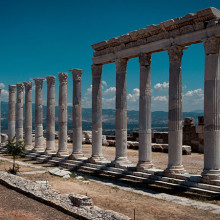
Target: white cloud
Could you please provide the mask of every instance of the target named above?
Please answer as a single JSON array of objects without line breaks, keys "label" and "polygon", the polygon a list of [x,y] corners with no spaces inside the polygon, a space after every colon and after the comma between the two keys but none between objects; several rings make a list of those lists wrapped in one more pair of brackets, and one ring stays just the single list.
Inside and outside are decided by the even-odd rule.
[{"label": "white cloud", "polygon": [[159,101],[164,102],[168,102],[168,100],[166,96],[154,96],[156,97],[152,97],[153,101]]},{"label": "white cloud", "polygon": [[92,86],[91,84],[89,88],[87,88],[86,95],[93,93],[92,92]]},{"label": "white cloud", "polygon": [[136,89],[133,89],[132,93],[127,95],[127,98],[128,102],[135,102],[139,100],[139,98],[140,90],[138,88],[134,88]]},{"label": "white cloud", "polygon": [[7,90],[3,89],[1,91],[1,99],[4,101],[8,101],[8,96],[9,94]]},{"label": "white cloud", "polygon": [[108,86],[107,85],[106,81],[102,81],[102,85],[104,86]]},{"label": "white cloud", "polygon": [[102,98],[102,104],[103,108],[108,109],[106,108],[110,109],[114,109],[115,107],[115,96],[111,98]]},{"label": "white cloud", "polygon": [[200,97],[203,96],[203,91],[200,87],[199,89],[193,90],[191,90],[185,93],[184,95],[185,97],[200,96]]},{"label": "white cloud", "polygon": [[0,83],[0,87],[1,89],[5,88],[5,84],[4,83]]},{"label": "white cloud", "polygon": [[159,90],[168,89],[169,87],[169,83],[168,82],[164,82],[162,83],[158,83],[154,85],[154,89]]},{"label": "white cloud", "polygon": [[107,89],[102,93],[105,95],[115,94],[116,90],[116,87],[111,87]]}]

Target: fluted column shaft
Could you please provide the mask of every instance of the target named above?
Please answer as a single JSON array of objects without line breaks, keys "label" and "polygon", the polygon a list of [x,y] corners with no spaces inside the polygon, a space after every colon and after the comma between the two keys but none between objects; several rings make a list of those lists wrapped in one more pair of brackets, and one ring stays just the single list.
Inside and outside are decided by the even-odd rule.
[{"label": "fluted column shaft", "polygon": [[183,51],[184,48],[179,46],[173,46],[168,50],[169,60],[169,110],[168,137],[169,144],[168,147],[168,166],[166,170],[167,173],[183,173],[184,171],[182,164],[182,73],[181,66]]},{"label": "fluted column shaft", "polygon": [[92,155],[90,159],[91,162],[94,163],[101,160],[105,160],[104,159],[102,152],[102,65],[93,65],[91,66],[92,70]]},{"label": "fluted column shaft", "polygon": [[205,57],[205,71],[204,94],[204,169],[202,175],[204,180],[220,180],[220,90],[219,67],[219,48],[220,38],[211,38],[204,41]]},{"label": "fluted column shaft", "polygon": [[55,81],[56,77],[54,76],[48,76],[46,77],[47,83],[47,116],[46,135],[46,152],[49,153],[55,153],[56,149],[55,148]]},{"label": "fluted column shaft", "polygon": [[25,148],[28,150],[32,149],[32,82],[24,82],[25,90],[25,123],[25,135],[24,140],[25,144]]},{"label": "fluted column shaft", "polygon": [[137,167],[138,170],[142,170],[146,169],[151,168],[153,167],[152,160],[152,151],[151,146],[152,142],[151,137],[151,54],[142,54],[139,56],[140,70],[140,86],[139,107],[139,159]]},{"label": "fluted column shaft", "polygon": [[59,113],[58,117],[59,125],[58,137],[59,135],[58,151],[58,155],[61,156],[68,156],[69,154],[69,152],[67,148],[67,80],[68,74],[66,73],[59,73],[58,77],[59,77]]},{"label": "fluted column shaft", "polygon": [[17,83],[16,85],[17,91],[16,108],[16,141],[20,141],[23,140],[23,91],[24,87],[23,83]]},{"label": "fluted column shaft", "polygon": [[76,159],[81,158],[83,157],[82,150],[82,117],[81,98],[81,79],[82,71],[84,70],[78,69],[73,69],[69,71],[72,72],[73,82],[73,103],[72,122],[73,123],[72,126],[73,134],[72,138],[73,142],[73,150],[71,155],[71,159]]},{"label": "fluted column shaft", "polygon": [[0,146],[1,144],[1,88],[0,90]]},{"label": "fluted column shaft", "polygon": [[32,80],[36,81],[35,82],[35,142],[34,151],[41,152],[45,151],[44,150],[43,141],[44,140],[43,135],[43,110],[42,106],[43,98],[42,88],[44,79],[42,78],[36,78]]},{"label": "fluted column shaft", "polygon": [[115,122],[116,130],[115,128],[116,138],[116,155],[115,160],[113,163],[117,166],[123,166],[127,164],[128,164],[127,155],[127,88],[126,75],[127,63],[127,59],[119,59],[117,60],[116,61],[116,113]]},{"label": "fluted column shaft", "polygon": [[8,86],[9,90],[9,94],[8,111],[8,136],[10,140],[14,137],[15,137],[15,101],[16,97],[15,94],[15,90],[16,86],[14,85],[10,85]]}]

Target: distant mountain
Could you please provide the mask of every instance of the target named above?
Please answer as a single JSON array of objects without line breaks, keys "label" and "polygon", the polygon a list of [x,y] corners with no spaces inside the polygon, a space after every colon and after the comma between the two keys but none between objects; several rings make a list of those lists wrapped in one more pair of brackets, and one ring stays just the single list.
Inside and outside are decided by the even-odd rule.
[{"label": "distant mountain", "polygon": [[[102,113],[103,125],[103,133],[106,134],[114,134],[115,124],[115,109],[103,109]],[[152,113],[152,126],[153,130],[164,131],[166,131],[168,127],[168,112],[160,111],[155,111],[153,112]],[[139,117],[139,111],[129,110],[127,111],[128,133],[130,133],[133,131],[138,131]],[[92,110],[89,108],[83,108],[82,111],[82,116],[83,130],[91,130],[92,128],[91,124],[92,118]],[[7,121],[8,117],[8,103],[6,102],[2,102],[1,108],[2,112],[2,130],[7,130],[8,125]],[[190,112],[183,112],[183,118],[188,117],[192,117],[196,120],[195,121],[197,125],[197,117],[203,115],[203,111],[199,110],[196,111]],[[68,105],[68,130],[71,130],[72,126],[72,107]],[[46,106],[43,106],[43,119],[44,117],[43,123],[45,129],[46,127]],[[56,123],[55,121],[56,126],[56,130],[58,130],[58,106],[55,107]],[[34,104],[32,105],[33,113],[33,120],[34,118]],[[34,128],[34,120],[33,122],[33,130]]]}]

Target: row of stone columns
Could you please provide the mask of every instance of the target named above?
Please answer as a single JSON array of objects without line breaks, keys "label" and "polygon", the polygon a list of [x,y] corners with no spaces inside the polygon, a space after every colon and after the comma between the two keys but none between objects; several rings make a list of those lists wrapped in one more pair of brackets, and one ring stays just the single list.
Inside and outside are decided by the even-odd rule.
[{"label": "row of stone columns", "polygon": [[[17,141],[23,140],[23,90],[25,86],[25,103],[24,136],[24,141],[26,149],[32,149],[36,152],[56,153],[55,144],[55,76],[46,76],[47,84],[47,115],[46,138],[46,150],[44,146],[43,129],[43,90],[42,92],[44,78],[37,78],[33,79],[35,83],[35,143],[33,148],[32,145],[32,82],[17,83],[16,86],[12,85],[9,85],[8,124],[8,131],[9,139],[11,139],[15,136]],[[71,70],[73,77],[73,147],[72,158],[76,158],[83,157],[82,150],[82,124],[81,101],[81,78],[82,70],[78,69],[73,69]],[[58,150],[57,152],[58,156],[68,156],[69,152],[67,148],[67,83],[68,73],[58,73],[59,83],[59,113],[58,117],[59,125],[59,129],[58,133],[59,137]],[[17,97],[15,102],[15,91],[17,87]]]},{"label": "row of stone columns", "polygon": [[[205,78],[204,101],[204,116],[205,120],[204,145],[204,170],[202,174],[204,179],[220,179],[220,92],[219,69],[219,38],[211,38],[206,40],[204,44],[205,52]],[[168,127],[169,131],[168,162],[168,166],[164,173],[185,173],[182,163],[182,75],[181,66],[184,46],[173,46],[168,49],[169,61],[169,123]],[[151,67],[151,54],[149,53],[139,55],[140,71],[140,88],[139,111],[139,159],[137,169],[142,170],[153,167],[152,160],[151,137],[151,75],[150,71]],[[129,166],[129,162],[127,158],[127,138],[126,89],[126,73],[127,59],[116,59],[116,123],[116,155],[113,164],[116,166]],[[102,140],[102,98],[101,87],[102,65],[92,65],[92,138],[92,162],[103,161],[101,138]]]}]

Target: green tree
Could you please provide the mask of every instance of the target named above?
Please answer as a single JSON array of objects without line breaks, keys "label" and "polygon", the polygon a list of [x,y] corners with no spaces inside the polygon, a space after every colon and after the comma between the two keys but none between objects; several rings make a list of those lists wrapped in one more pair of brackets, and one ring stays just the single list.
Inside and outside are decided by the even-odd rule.
[{"label": "green tree", "polygon": [[11,170],[11,167],[8,171],[13,174],[16,174],[18,172],[19,168],[18,164],[17,166],[16,163],[16,158],[21,155],[25,152],[25,148],[24,143],[23,141],[17,141],[16,143],[15,138],[14,136],[11,140],[9,139],[7,144],[6,146],[9,156],[10,154],[13,158],[13,166]]}]

